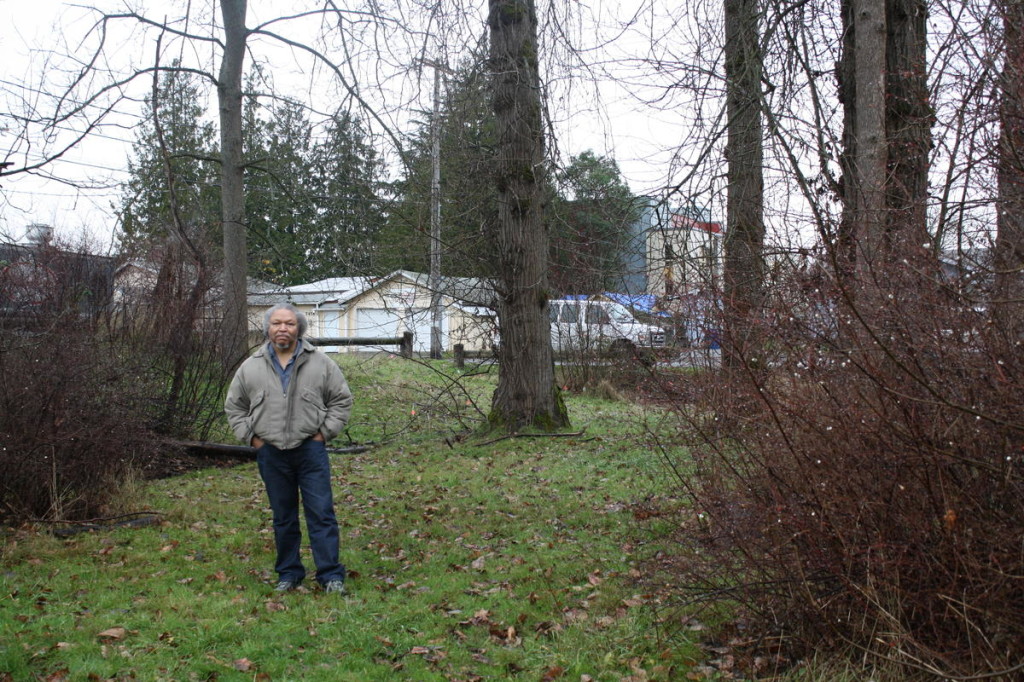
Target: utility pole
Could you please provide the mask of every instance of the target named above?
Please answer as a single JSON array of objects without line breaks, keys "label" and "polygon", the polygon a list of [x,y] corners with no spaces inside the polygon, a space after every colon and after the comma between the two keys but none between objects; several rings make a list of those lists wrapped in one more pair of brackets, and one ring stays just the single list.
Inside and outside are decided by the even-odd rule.
[{"label": "utility pole", "polygon": [[443,66],[436,64],[429,64],[434,67],[434,97],[431,124],[431,147],[432,169],[431,192],[430,259],[429,287],[431,292],[431,303],[430,308],[431,320],[430,358],[441,359],[443,351],[442,336],[443,312],[441,302],[441,230],[440,211],[441,207],[440,184],[440,87]]}]

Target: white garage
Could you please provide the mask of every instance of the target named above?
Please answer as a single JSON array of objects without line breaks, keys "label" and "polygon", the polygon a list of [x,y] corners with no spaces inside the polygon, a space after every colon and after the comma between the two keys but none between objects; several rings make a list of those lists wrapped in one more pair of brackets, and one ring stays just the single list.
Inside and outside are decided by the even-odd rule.
[{"label": "white garage", "polygon": [[[249,299],[251,315],[255,322],[269,305],[284,300],[289,301],[306,314],[309,321],[308,336],[316,338],[399,338],[407,331],[413,333],[413,351],[422,354],[430,353],[432,318],[430,307],[432,297],[426,274],[398,271],[386,277],[335,278],[309,284],[250,293]],[[495,317],[489,305],[494,294],[488,283],[481,280],[461,278],[443,278],[441,285],[441,342],[443,350],[451,352],[456,344],[462,344],[467,351],[486,352],[493,348]],[[398,352],[398,346],[365,345],[340,347],[324,345],[328,352],[379,351]]]}]

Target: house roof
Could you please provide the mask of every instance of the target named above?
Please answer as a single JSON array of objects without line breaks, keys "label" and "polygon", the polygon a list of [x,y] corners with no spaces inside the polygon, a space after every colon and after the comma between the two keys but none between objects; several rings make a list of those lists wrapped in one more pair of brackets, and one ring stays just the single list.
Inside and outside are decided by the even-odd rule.
[{"label": "house roof", "polygon": [[700,230],[714,234],[721,234],[723,230],[721,223],[715,222],[698,220],[680,213],[675,213],[670,216],[670,223],[673,228],[686,229],[695,229]]},{"label": "house roof", "polygon": [[[440,293],[462,303],[491,308],[495,307],[495,287],[490,280],[478,278],[466,278],[442,276],[439,283]],[[388,278],[400,276],[426,289],[430,289],[430,275],[408,271],[397,271]]]},{"label": "house roof", "polygon": [[[368,276],[329,278],[313,282],[285,287],[250,279],[248,300],[250,305],[269,305],[286,300],[298,305],[320,305],[326,303],[344,304],[381,285],[399,280],[403,280],[428,290],[430,282],[429,274],[398,270],[384,277],[372,277]],[[442,277],[440,285],[441,293],[463,304],[474,306],[493,307],[494,299],[494,288],[487,280],[468,278]]]},{"label": "house roof", "polygon": [[338,277],[325,279],[314,282],[296,285],[286,288],[289,292],[299,295],[318,295],[335,297],[339,294],[356,290],[363,291],[377,278],[365,277]]}]

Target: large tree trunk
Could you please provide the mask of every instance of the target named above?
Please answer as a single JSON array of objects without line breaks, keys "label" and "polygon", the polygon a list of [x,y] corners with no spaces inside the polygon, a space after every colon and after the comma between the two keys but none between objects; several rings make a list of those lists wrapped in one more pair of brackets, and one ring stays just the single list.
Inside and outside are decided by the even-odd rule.
[{"label": "large tree trunk", "polygon": [[243,359],[247,351],[247,292],[246,277],[247,267],[245,205],[243,178],[242,140],[242,72],[247,34],[245,25],[247,0],[220,0],[225,32],[225,47],[218,82],[222,167],[221,172],[222,184],[221,191],[224,271],[223,282],[223,339],[222,358],[226,367],[232,367]]},{"label": "large tree trunk", "polygon": [[[920,284],[935,274],[936,260],[928,254],[930,240],[927,228],[928,155],[931,148],[930,128],[933,119],[926,79],[926,11],[922,0],[843,0],[842,13],[844,26],[843,49],[838,71],[840,98],[845,110],[844,127],[843,180],[844,214],[837,242],[836,261],[841,274],[855,274],[856,289],[906,285],[904,263],[910,262]],[[905,283],[897,285],[893,275]]]},{"label": "large tree trunk", "polygon": [[885,124],[886,116],[886,0],[854,0],[851,4],[855,38],[852,73],[856,86],[856,105],[853,119],[855,148],[852,160],[857,178],[847,189],[850,194],[849,206],[853,209],[853,243],[855,250],[855,275],[859,286],[868,286],[874,281],[876,268],[884,257],[887,225],[886,218],[886,196],[888,149]]},{"label": "large tree trunk", "polygon": [[549,430],[566,425],[569,421],[554,376],[549,324],[547,266],[549,239],[544,219],[544,145],[539,78],[536,11],[533,0],[490,0],[488,21],[491,38],[491,68],[493,80],[493,104],[498,138],[495,170],[498,195],[497,223],[494,227],[498,256],[500,349],[498,385],[493,396],[490,421],[494,427],[515,431],[527,426]]},{"label": "large tree trunk", "polygon": [[749,362],[757,363],[759,354],[758,326],[763,300],[764,277],[763,164],[763,130],[761,112],[762,57],[759,44],[759,12],[757,0],[725,0],[725,69],[726,73],[728,185],[724,272],[724,323],[723,366],[737,367]]},{"label": "large tree trunk", "polygon": [[856,116],[857,112],[857,84],[855,67],[856,25],[853,15],[858,0],[841,0],[840,11],[842,26],[842,40],[836,72],[838,99],[843,109],[842,151],[838,160],[841,170],[840,193],[842,208],[839,225],[835,233],[826,232],[821,235],[832,267],[838,279],[844,282],[851,281],[856,262],[855,234],[856,192],[859,182],[855,160],[857,156]]},{"label": "large tree trunk", "polygon": [[1024,331],[1024,5],[1018,0],[999,0],[1003,22],[1005,55],[1001,83],[1000,123],[1001,127],[998,154],[998,177],[997,232],[994,253],[994,289],[992,299],[992,309],[997,329],[1006,334],[1012,348],[1019,341]]},{"label": "large tree trunk", "polygon": [[887,4],[886,128],[888,147],[887,218],[890,248],[902,258],[912,258],[913,262],[925,269],[924,275],[933,277],[935,268],[926,265],[929,260],[935,265],[935,258],[929,258],[927,221],[928,159],[932,143],[930,132],[933,115],[929,100],[926,69],[926,8],[923,0],[891,0]]}]

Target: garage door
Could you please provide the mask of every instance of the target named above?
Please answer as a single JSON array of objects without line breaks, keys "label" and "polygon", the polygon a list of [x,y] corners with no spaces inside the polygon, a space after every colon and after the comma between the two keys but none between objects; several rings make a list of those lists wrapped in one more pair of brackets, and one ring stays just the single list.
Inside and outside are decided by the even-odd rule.
[{"label": "garage door", "polygon": [[[388,309],[360,308],[356,311],[356,337],[398,337],[399,317],[396,311]],[[370,346],[359,346],[356,350],[367,351],[380,350],[382,347]],[[397,353],[399,348],[390,346],[383,349]]]}]

